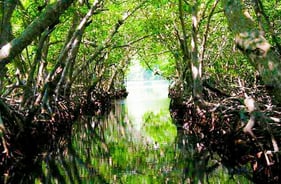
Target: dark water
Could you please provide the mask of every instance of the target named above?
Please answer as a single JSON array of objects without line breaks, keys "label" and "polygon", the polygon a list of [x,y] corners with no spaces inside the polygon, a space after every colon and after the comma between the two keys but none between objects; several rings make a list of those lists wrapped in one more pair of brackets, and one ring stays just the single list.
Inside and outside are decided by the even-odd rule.
[{"label": "dark water", "polygon": [[[51,162],[47,160],[43,162],[43,170],[45,170],[45,175],[47,183],[126,183],[131,184],[194,183],[251,183],[241,175],[231,176],[226,168],[220,166],[218,157],[200,148],[195,139],[184,134],[173,124],[169,114],[169,100],[167,97],[168,85],[167,81],[133,81],[127,83],[128,87],[129,95],[127,99],[113,102],[113,110],[105,117],[85,117],[75,123],[69,148],[61,151],[59,156],[53,157]],[[54,170],[50,167],[50,163],[56,166]],[[38,179],[35,183],[40,183]]]}]

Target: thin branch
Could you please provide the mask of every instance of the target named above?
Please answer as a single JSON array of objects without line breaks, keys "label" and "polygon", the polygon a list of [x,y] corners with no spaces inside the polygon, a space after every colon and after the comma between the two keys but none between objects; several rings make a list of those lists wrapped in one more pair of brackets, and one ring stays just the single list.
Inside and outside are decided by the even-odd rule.
[{"label": "thin branch", "polygon": [[183,42],[182,40],[183,48],[183,52],[185,60],[187,60],[189,56],[188,53],[189,53],[187,45],[187,37],[186,28],[184,20],[183,9],[182,0],[179,0],[178,3],[179,11],[178,9],[179,13],[179,17],[182,30],[183,36]]},{"label": "thin branch", "polygon": [[210,25],[211,19],[213,15],[219,1],[220,0],[216,0],[213,5],[210,13],[208,17],[207,24],[203,37],[202,46],[201,44],[202,52],[199,59],[202,63],[203,66],[203,62],[206,48],[208,36],[210,28]]},{"label": "thin branch", "polygon": [[12,59],[13,59],[25,48],[38,36],[48,27],[56,22],[62,13],[72,4],[73,0],[65,0],[63,1],[58,1],[58,2],[54,4],[49,6],[43,13],[30,24],[20,36],[14,39],[10,42],[4,45],[0,50],[0,71],[4,68],[6,64],[10,63]]},{"label": "thin branch", "polygon": [[113,46],[112,49],[121,48],[125,47],[129,47],[136,43],[141,41],[147,38],[152,36],[152,34],[148,35],[146,35],[141,37],[137,39],[127,43],[123,45],[121,45]]},{"label": "thin branch", "polygon": [[[145,3],[144,2],[146,1],[144,1],[141,3],[131,11],[131,13],[126,12],[125,14],[124,12],[122,19],[118,20],[116,24],[113,27],[108,36],[105,40],[103,44],[97,47],[96,52],[85,62],[83,64],[80,68],[81,69],[76,70],[76,73],[73,74],[72,83],[77,78],[82,71],[83,70],[93,61],[96,59],[99,61],[103,60],[104,58],[107,54],[103,53],[104,50],[112,46],[112,40],[116,34],[117,34],[119,29],[131,15],[141,8]],[[96,65],[98,63],[97,61]]]}]

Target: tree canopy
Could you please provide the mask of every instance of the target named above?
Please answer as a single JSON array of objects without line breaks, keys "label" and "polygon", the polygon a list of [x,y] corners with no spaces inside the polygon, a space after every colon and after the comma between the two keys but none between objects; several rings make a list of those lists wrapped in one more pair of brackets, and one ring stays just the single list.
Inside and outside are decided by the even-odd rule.
[{"label": "tree canopy", "polygon": [[[202,78],[211,78],[223,87],[228,85],[223,86],[221,78],[231,81],[238,77],[242,80],[252,81],[257,71],[265,84],[279,91],[279,86],[274,85],[279,79],[279,67],[280,39],[278,38],[280,18],[278,12],[281,4],[277,2],[249,1],[220,1],[216,0],[187,2],[183,0],[167,1],[152,1],[146,0],[138,2],[122,1],[63,1],[15,1],[1,1],[1,48],[0,52],[1,66],[1,89],[3,94],[11,93],[18,88],[22,89],[24,95],[23,102],[25,102],[28,90],[33,91],[32,95],[44,92],[47,88],[43,86],[56,78],[56,92],[60,91],[61,86],[66,85],[68,89],[72,89],[74,84],[89,86],[94,79],[99,79],[99,84],[106,90],[110,90],[115,80],[120,81],[119,75],[124,73],[132,59],[137,59],[146,67],[151,70],[160,70],[160,74],[169,79],[176,79],[183,87],[185,95],[192,91],[200,96]],[[16,80],[16,76],[20,77],[19,81],[27,81],[23,85],[15,87],[11,90],[11,86]]]},{"label": "tree canopy", "polygon": [[[15,140],[19,140],[22,132],[28,133],[30,126],[38,126],[47,119],[51,122],[74,117],[85,109],[95,108],[101,104],[96,98],[105,99],[105,94],[112,95],[119,91],[124,91],[126,75],[130,65],[136,61],[156,75],[160,75],[171,82],[170,89],[170,97],[179,100],[185,104],[193,100],[197,114],[208,105],[217,110],[215,103],[219,104],[225,101],[216,102],[207,94],[209,90],[226,97],[238,97],[238,101],[245,98],[244,106],[251,117],[244,130],[252,135],[253,123],[258,109],[253,101],[247,98],[255,93],[260,85],[264,86],[266,90],[258,93],[268,93],[271,98],[266,103],[281,105],[281,67],[280,63],[281,45],[280,35],[281,29],[281,3],[277,1],[253,0],[144,0],[138,1],[116,0],[0,0],[0,128],[3,153],[7,153],[6,138],[1,134],[10,134],[17,135]],[[90,107],[86,102],[95,101]],[[210,115],[213,119],[213,110]]]}]

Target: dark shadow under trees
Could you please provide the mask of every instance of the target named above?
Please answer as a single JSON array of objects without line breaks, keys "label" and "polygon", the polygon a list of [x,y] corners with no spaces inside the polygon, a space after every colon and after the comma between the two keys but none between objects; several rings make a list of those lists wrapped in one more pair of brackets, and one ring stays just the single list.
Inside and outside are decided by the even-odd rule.
[{"label": "dark shadow under trees", "polygon": [[[201,146],[201,150],[207,150],[214,154],[219,156],[221,164],[227,168],[233,173],[239,173],[248,177],[256,183],[279,183],[281,178],[280,167],[280,151],[277,143],[281,141],[281,123],[279,120],[281,117],[280,113],[281,109],[278,105],[272,103],[271,98],[266,91],[265,86],[260,86],[242,89],[240,88],[235,90],[245,92],[234,95],[227,95],[222,91],[208,85],[204,85],[204,98],[208,99],[209,103],[203,107],[199,108],[193,101],[185,101],[179,100],[175,89],[171,89],[169,94],[172,99],[170,108],[171,114],[179,128],[181,126],[186,134],[195,136]],[[249,101],[254,100],[254,107],[250,107]],[[250,167],[248,171],[241,173],[241,170]],[[245,97],[244,94],[251,94],[251,97]]]}]

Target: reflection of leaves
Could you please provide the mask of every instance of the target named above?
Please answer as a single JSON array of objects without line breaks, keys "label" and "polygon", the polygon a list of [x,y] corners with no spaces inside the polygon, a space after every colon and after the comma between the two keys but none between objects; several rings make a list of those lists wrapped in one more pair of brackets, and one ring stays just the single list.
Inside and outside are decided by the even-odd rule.
[{"label": "reflection of leaves", "polygon": [[149,112],[145,113],[143,117],[144,123],[144,128],[147,134],[153,138],[154,140],[155,141],[161,143],[172,143],[174,140],[177,134],[175,125],[173,125],[170,117],[168,112],[166,111],[161,111],[160,113],[156,114],[152,113],[154,112]]},{"label": "reflection of leaves", "polygon": [[57,164],[56,164],[54,160],[50,160],[48,163],[49,167],[49,171],[52,176],[53,177],[57,179],[60,183],[67,183],[65,178],[60,171],[60,169],[59,169]]},{"label": "reflection of leaves", "polygon": [[152,119],[154,115],[153,112],[148,112],[143,115],[144,124],[146,125],[147,123],[151,123]]}]

